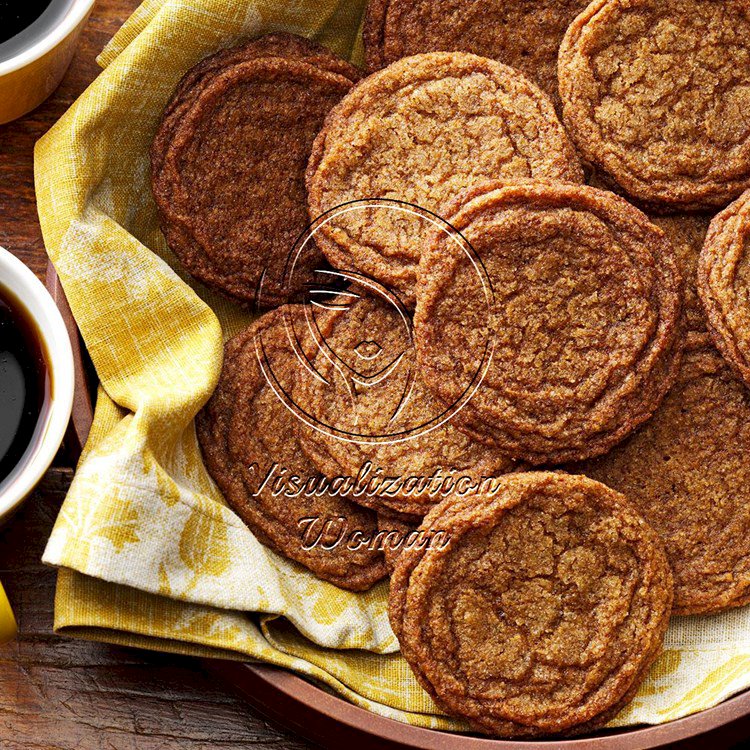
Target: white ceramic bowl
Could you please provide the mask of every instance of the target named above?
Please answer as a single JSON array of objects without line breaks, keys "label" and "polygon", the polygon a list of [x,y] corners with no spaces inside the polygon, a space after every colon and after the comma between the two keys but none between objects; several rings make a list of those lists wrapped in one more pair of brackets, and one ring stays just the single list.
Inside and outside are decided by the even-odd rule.
[{"label": "white ceramic bowl", "polygon": [[[71,62],[80,33],[96,0],[72,0],[70,7],[62,18],[44,35],[33,40],[29,46],[22,49],[14,56],[0,62],[0,124],[13,120],[37,107],[57,88]],[[16,0],[20,3],[26,0]]]},{"label": "white ceramic bowl", "polygon": [[32,452],[23,459],[21,464],[4,480],[0,480],[0,522],[14,510],[33,489],[47,470],[61,444],[68,425],[72,409],[74,390],[74,366],[70,340],[63,320],[50,294],[31,270],[4,248],[0,247],[0,285],[11,291],[23,305],[39,331],[49,359],[48,364],[52,374],[52,394],[41,436]]}]

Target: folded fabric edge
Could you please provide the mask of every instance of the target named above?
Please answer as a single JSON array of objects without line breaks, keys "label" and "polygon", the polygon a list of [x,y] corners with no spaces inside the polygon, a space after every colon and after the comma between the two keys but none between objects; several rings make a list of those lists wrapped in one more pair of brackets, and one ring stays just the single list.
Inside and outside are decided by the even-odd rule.
[{"label": "folded fabric edge", "polygon": [[[62,567],[58,572],[55,602],[54,632],[61,635],[125,646],[206,658],[222,658],[238,661],[262,663],[288,669],[318,683],[352,703],[382,716],[413,725],[442,730],[450,719],[398,710],[365,698],[324,670],[298,657],[288,655],[269,644],[249,617],[227,612],[224,617],[231,621],[228,627],[202,628],[201,633],[186,627],[181,631],[173,626],[178,619],[184,627],[195,620],[205,626],[205,618],[222,616],[209,607],[182,604],[120,585],[106,583]],[[147,621],[156,608],[161,608],[167,620],[162,626],[169,635],[155,635],[156,628]],[[248,629],[237,637],[237,646],[228,645],[227,637],[241,616]],[[238,645],[244,636],[244,647]]]},{"label": "folded fabric edge", "polygon": [[97,64],[103,69],[109,66],[140,34],[169,0],[145,0],[133,12],[104,47],[96,59]]},{"label": "folded fabric edge", "polygon": [[[56,594],[54,631],[59,634],[122,645],[209,658],[225,658],[237,661],[257,661],[288,669],[318,682],[350,702],[380,715],[417,726],[452,731],[457,731],[448,717],[402,710],[368,699],[319,666],[291,653],[287,653],[268,641],[257,622],[247,615],[208,607],[177,602],[121,585],[112,584],[63,568],[59,570]],[[627,710],[608,724],[609,728],[663,723],[694,714],[716,705],[743,690],[742,675],[747,671],[750,655],[736,655],[715,669],[713,677],[721,673],[719,681],[707,679],[675,704],[664,707],[649,719],[637,719]]]}]

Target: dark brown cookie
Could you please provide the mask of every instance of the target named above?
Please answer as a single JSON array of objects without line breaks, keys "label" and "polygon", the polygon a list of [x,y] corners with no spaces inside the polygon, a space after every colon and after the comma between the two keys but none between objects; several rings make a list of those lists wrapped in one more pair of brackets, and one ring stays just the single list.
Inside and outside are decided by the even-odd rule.
[{"label": "dark brown cookie", "polygon": [[657,208],[691,210],[724,206],[750,185],[750,7],[745,0],[595,0],[572,23],[561,46],[558,71],[565,124],[585,158],[607,173],[633,198]]},{"label": "dark brown cookie", "polygon": [[625,494],[661,536],[676,579],[674,614],[694,614],[715,612],[750,603],[750,463],[750,393],[708,342],[707,334],[690,334],[678,379],[653,417],[625,442],[601,458],[571,467]]},{"label": "dark brown cookie", "polygon": [[[222,377],[214,394],[197,419],[197,432],[208,470],[232,507],[262,542],[277,552],[306,566],[321,578],[343,588],[356,591],[367,589],[386,575],[384,559],[379,551],[347,545],[352,533],[359,532],[370,539],[378,532],[376,515],[329,492],[309,491],[311,482],[321,482],[320,474],[304,456],[299,445],[298,433],[306,428],[288,408],[282,397],[306,368],[300,359],[306,350],[302,307],[284,306],[260,318],[226,345]],[[293,341],[303,341],[301,351]]]},{"label": "dark brown cookie", "polygon": [[[456,425],[467,423],[479,437],[511,456],[535,464],[552,464],[605,453],[651,415],[676,377],[682,338],[678,334],[680,310],[680,282],[671,247],[661,231],[634,207],[612,194],[584,186],[532,182],[505,186],[489,185],[467,193],[450,209],[448,221],[473,245],[477,259],[462,253],[436,233],[422,252],[415,319],[415,341],[425,383],[446,403],[455,403],[483,371],[484,377],[456,418]],[[482,284],[474,272],[480,264],[489,278]]]},{"label": "dark brown cookie", "polygon": [[750,387],[750,252],[750,190],[713,219],[699,259],[699,292],[707,316],[712,339],[723,355],[746,384]]},{"label": "dark brown cookie", "polygon": [[586,0],[449,0],[436,4],[428,0],[369,0],[363,30],[366,62],[371,73],[403,57],[431,51],[465,51],[497,60],[519,70],[535,82],[558,104],[557,56],[560,43],[569,24],[588,4]]},{"label": "dark brown cookie", "polygon": [[343,76],[354,82],[361,78],[358,69],[338,57],[325,47],[305,38],[286,33],[272,33],[220,51],[205,58],[189,70],[180,81],[164,111],[161,123],[151,147],[152,174],[155,182],[161,170],[165,153],[168,148],[175,128],[192,105],[211,77],[235,64],[267,57],[279,57],[285,59],[298,59],[314,66]]},{"label": "dark brown cookie", "polygon": [[[547,97],[520,73],[498,62],[470,54],[437,52],[405,58],[363,80],[332,111],[314,145],[307,176],[311,220],[348,202],[381,199],[399,200],[439,214],[443,204],[465,188],[492,179],[530,177],[581,182],[583,175],[578,159]],[[387,211],[382,209],[338,211],[316,232],[316,241],[334,267],[362,272],[386,285],[410,308],[414,303],[414,287],[420,244],[430,224],[430,216],[410,214],[408,205],[403,211]]]},{"label": "dark brown cookie", "polygon": [[152,183],[163,231],[170,247],[191,275],[243,303],[271,307],[293,298],[323,258],[313,245],[297,264],[298,288],[284,276],[296,240],[307,225],[304,173],[313,141],[328,111],[351,87],[357,72],[351,66],[306,40],[288,35],[276,35],[255,40],[234,50],[225,50],[203,61],[185,76],[168,108],[152,146]]},{"label": "dark brown cookie", "polygon": [[364,296],[353,286],[345,297],[334,298],[326,323],[327,339],[311,363],[320,377],[300,379],[293,392],[295,404],[320,428],[308,430],[301,437],[302,448],[322,473],[330,477],[344,475],[378,482],[379,493],[360,493],[350,499],[373,509],[423,516],[433,505],[448,497],[469,492],[516,468],[515,463],[490,446],[479,443],[452,425],[451,409],[436,398],[426,386],[417,367],[409,315],[386,297]]},{"label": "dark brown cookie", "polygon": [[439,504],[425,517],[424,525],[445,528],[451,540],[445,549],[404,550],[399,557],[391,580],[389,615],[403,653],[421,684],[445,711],[468,721],[477,731],[504,736],[534,736],[581,732],[602,725],[631,699],[660,649],[669,620],[672,597],[672,577],[660,539],[622,495],[588,478],[557,473],[539,472],[507,475],[497,495],[468,497]]}]

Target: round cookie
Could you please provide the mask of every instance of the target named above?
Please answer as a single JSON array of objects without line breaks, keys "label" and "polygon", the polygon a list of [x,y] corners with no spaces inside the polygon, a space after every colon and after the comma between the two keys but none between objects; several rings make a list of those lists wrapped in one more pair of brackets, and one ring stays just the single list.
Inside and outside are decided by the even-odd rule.
[{"label": "round cookie", "polygon": [[298,358],[298,351],[290,342],[290,329],[302,336],[303,326],[300,306],[284,306],[261,317],[226,345],[222,375],[215,393],[197,418],[197,433],[207,468],[229,503],[262,543],[279,553],[306,566],[317,576],[340,587],[354,591],[366,590],[387,574],[382,553],[366,548],[350,549],[346,542],[348,535],[357,530],[369,539],[377,533],[377,518],[374,514],[331,493],[317,492],[312,494],[295,492],[293,474],[305,482],[319,479],[319,474],[300,451],[298,432],[306,429],[277,394],[291,389],[293,381],[304,369]]},{"label": "round cookie", "polygon": [[675,578],[674,614],[699,614],[716,612],[750,603],[750,494],[750,393],[708,342],[707,334],[690,334],[678,379],[653,417],[636,433],[605,456],[570,467],[571,471],[582,472],[625,494],[662,538]]},{"label": "round cookie", "polygon": [[398,558],[391,580],[389,615],[403,653],[423,687],[447,713],[465,719],[479,732],[511,737],[578,733],[600,727],[631,699],[660,650],[669,619],[672,600],[672,576],[659,537],[622,495],[589,478],[539,471],[505,476],[495,496],[479,495],[439,504],[425,518],[424,525],[445,529],[451,541],[442,550],[405,549]]},{"label": "round cookie", "polygon": [[698,289],[708,320],[710,333],[716,346],[750,388],[750,190],[722,212],[717,215],[712,222],[699,259]]},{"label": "round cookie", "polygon": [[359,504],[381,511],[423,516],[432,506],[449,496],[464,494],[516,468],[516,464],[493,447],[481,444],[451,424],[451,410],[437,399],[426,386],[417,367],[410,320],[404,311],[389,303],[387,297],[362,296],[352,286],[347,297],[336,297],[326,321],[325,344],[311,361],[319,377],[300,379],[293,390],[294,402],[319,429],[308,429],[300,436],[303,450],[322,473],[329,477],[341,476],[375,478],[381,482],[379,494],[361,493],[350,497]]},{"label": "round cookie", "polygon": [[355,83],[360,77],[360,73],[354,66],[341,59],[325,47],[305,38],[286,33],[272,33],[253,39],[234,47],[221,50],[205,58],[191,68],[181,79],[164,111],[160,125],[151,147],[151,159],[152,179],[156,185],[172,135],[181,118],[190,108],[211,77],[234,64],[264,57],[276,57],[302,60],[314,66],[343,76]]},{"label": "round cookie", "polygon": [[440,215],[443,205],[465,188],[492,179],[532,177],[582,182],[581,166],[548,98],[520,73],[496,61],[466,53],[436,52],[405,58],[363,80],[331,111],[314,145],[307,173],[310,220],[349,202],[382,199],[405,202],[425,210],[416,214],[378,209],[333,213],[315,234],[316,241],[334,268],[357,271],[384,284],[412,308],[420,244],[431,219],[428,211]]},{"label": "round cookie", "polygon": [[634,199],[661,209],[698,209],[724,206],[750,185],[750,7],[745,0],[595,0],[571,23],[560,49],[558,69],[564,122],[584,157],[608,174]]},{"label": "round cookie", "polygon": [[[415,319],[415,343],[424,381],[446,404],[458,401],[482,367],[485,376],[454,421],[511,457],[535,464],[553,464],[598,455],[610,449],[651,415],[676,377],[682,340],[679,334],[680,281],[672,250],[663,233],[638,210],[616,195],[585,186],[529,182],[504,186],[488,185],[465,193],[446,214],[449,222],[472,246],[479,260],[463,255],[436,232],[422,252]],[[485,267],[494,296],[488,302],[474,272],[477,262]]]},{"label": "round cookie", "polygon": [[517,69],[534,81],[558,104],[557,57],[559,46],[569,24],[588,4],[586,0],[468,0],[444,0],[437,6],[429,0],[370,0],[364,21],[363,36],[367,66],[371,73],[403,57],[431,51],[464,51],[491,58]]},{"label": "round cookie", "polygon": [[[307,225],[304,173],[314,139],[328,112],[352,86],[357,71],[304,39],[278,36],[258,40],[203,61],[186,75],[166,113],[152,146],[152,185],[163,232],[170,248],[193,276],[242,303],[267,308],[283,303],[300,291],[284,279],[287,262],[298,237]],[[297,278],[300,284],[322,261],[322,255],[313,247],[298,260]]]}]

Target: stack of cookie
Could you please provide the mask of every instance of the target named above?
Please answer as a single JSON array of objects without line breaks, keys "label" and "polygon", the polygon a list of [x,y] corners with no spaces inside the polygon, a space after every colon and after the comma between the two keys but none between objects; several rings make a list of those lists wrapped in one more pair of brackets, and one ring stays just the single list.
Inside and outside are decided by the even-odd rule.
[{"label": "stack of cookie", "polygon": [[746,259],[750,230],[750,134],[750,8],[744,0],[609,0],[550,2],[371,0],[364,27],[368,76],[309,41],[278,33],[217,53],[186,73],[166,111],[151,151],[154,193],[167,243],[192,275],[235,300],[267,312],[226,346],[222,380],[196,423],[207,467],[228,501],[265,545],[334,585],[360,592],[391,572],[391,623],[418,680],[444,710],[485,733],[519,737],[577,733],[602,725],[631,699],[660,648],[670,614],[712,613],[750,602],[750,269]]}]

